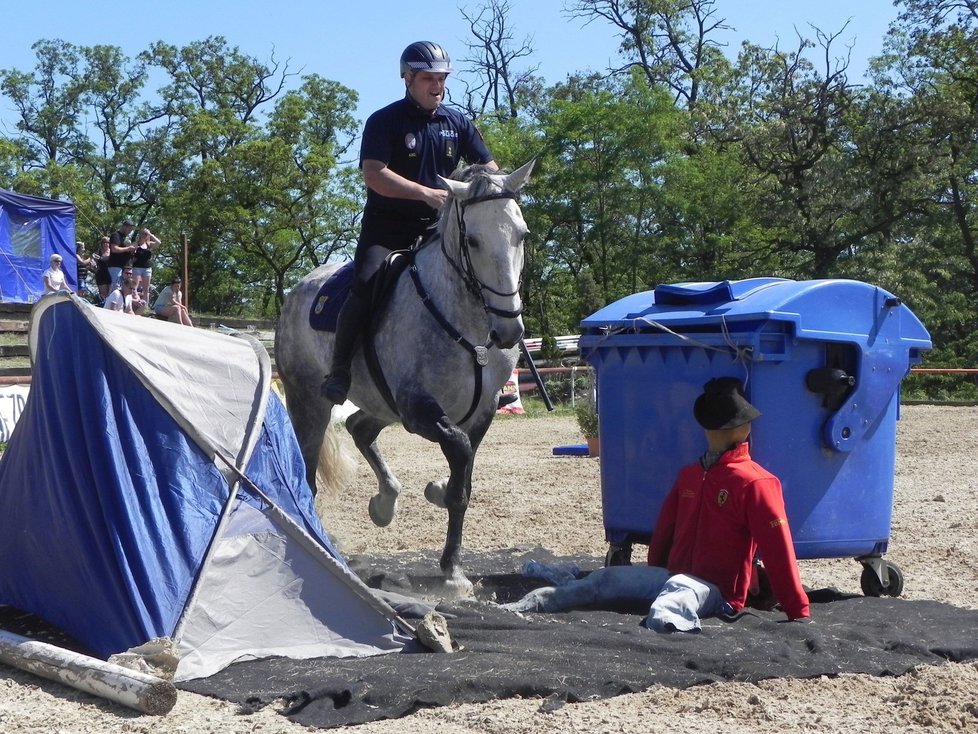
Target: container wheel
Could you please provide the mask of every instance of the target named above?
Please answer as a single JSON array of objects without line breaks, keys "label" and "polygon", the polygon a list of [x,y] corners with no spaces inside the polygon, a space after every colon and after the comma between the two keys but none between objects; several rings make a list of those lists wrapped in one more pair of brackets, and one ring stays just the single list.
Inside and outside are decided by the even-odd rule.
[{"label": "container wheel", "polygon": [[605,557],[605,567],[616,566],[631,565],[632,543],[611,543]]},{"label": "container wheel", "polygon": [[904,587],[904,579],[903,574],[899,567],[887,561],[881,561],[881,571],[887,575],[888,586],[884,587],[876,570],[869,565],[864,565],[860,580],[862,592],[867,596],[874,597],[887,596],[896,597],[901,595]]}]

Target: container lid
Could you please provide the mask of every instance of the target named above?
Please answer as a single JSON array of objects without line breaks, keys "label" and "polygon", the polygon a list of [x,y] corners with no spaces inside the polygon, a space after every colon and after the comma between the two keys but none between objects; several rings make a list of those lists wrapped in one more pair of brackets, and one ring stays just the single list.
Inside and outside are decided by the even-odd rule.
[{"label": "container lid", "polygon": [[776,278],[754,278],[737,281],[695,282],[660,285],[653,290],[627,296],[599,310],[581,322],[584,334],[604,334],[606,339],[609,332],[656,333],[666,328],[672,330],[715,328],[731,332],[743,328],[755,331],[764,322],[784,322],[781,326],[798,337],[830,341],[869,342],[884,334],[890,346],[896,342],[924,349],[931,348],[930,336],[918,319],[898,298],[881,288],[853,280],[831,279],[799,281]]}]

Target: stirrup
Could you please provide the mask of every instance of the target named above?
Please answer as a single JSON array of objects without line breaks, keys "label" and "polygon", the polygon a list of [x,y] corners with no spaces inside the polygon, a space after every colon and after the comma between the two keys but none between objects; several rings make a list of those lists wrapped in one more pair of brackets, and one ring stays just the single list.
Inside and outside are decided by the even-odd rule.
[{"label": "stirrup", "polygon": [[336,406],[345,403],[347,399],[347,395],[350,388],[351,380],[349,372],[341,370],[335,370],[326,377],[321,387],[321,394]]}]

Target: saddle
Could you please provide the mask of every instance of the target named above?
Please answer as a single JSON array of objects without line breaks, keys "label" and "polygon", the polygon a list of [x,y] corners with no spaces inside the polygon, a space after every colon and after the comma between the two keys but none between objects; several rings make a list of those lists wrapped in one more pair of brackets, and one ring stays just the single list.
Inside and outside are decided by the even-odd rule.
[{"label": "saddle", "polygon": [[[392,411],[398,413],[394,399],[379,362],[374,339],[377,328],[387,311],[385,307],[402,273],[413,264],[416,248],[421,244],[409,250],[392,251],[385,259],[381,267],[371,280],[371,318],[359,341],[372,379]],[[348,297],[355,277],[353,263],[347,263],[339,269],[323,283],[310,309],[309,324],[312,329],[335,333],[340,310]]]},{"label": "saddle", "polygon": [[[314,330],[335,333],[339,313],[348,296],[354,280],[354,266],[352,262],[344,265],[331,275],[322,285],[312,303],[309,314],[309,325]],[[414,250],[392,251],[387,257],[381,267],[371,280],[371,312],[377,314],[381,312],[400,275],[413,261]]]}]

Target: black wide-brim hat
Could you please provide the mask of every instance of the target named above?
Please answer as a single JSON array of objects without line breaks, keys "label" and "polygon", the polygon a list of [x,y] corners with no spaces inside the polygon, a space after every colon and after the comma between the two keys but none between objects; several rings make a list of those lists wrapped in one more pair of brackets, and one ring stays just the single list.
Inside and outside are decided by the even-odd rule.
[{"label": "black wide-brim hat", "polygon": [[695,401],[693,410],[695,419],[706,430],[724,430],[738,427],[755,419],[762,414],[748,402],[743,392],[743,386],[740,380],[734,377],[720,377],[709,380],[704,386],[704,392]]}]

